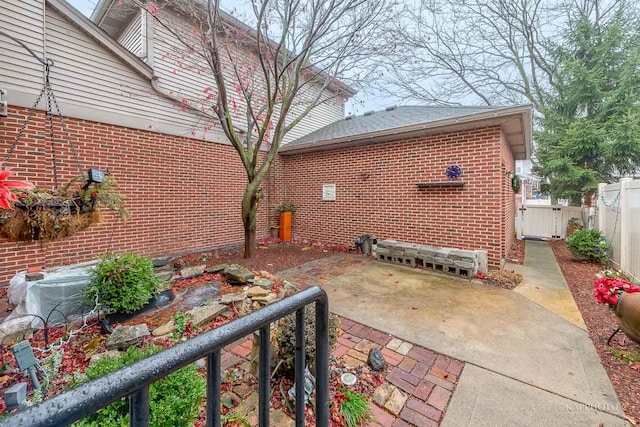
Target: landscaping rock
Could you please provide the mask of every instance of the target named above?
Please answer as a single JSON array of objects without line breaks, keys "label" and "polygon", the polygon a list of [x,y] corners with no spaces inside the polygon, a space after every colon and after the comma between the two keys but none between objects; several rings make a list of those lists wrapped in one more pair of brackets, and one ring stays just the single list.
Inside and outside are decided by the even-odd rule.
[{"label": "landscaping rock", "polygon": [[391,383],[384,383],[375,390],[373,397],[375,403],[379,406],[384,406],[387,401],[391,395],[391,394],[395,388]]},{"label": "landscaping rock", "polygon": [[106,357],[113,358],[118,358],[121,354],[121,352],[117,350],[108,350],[108,351],[100,353],[95,354],[90,357],[90,363],[93,363],[101,359]]},{"label": "landscaping rock", "polygon": [[265,297],[270,294],[269,290],[263,288],[259,286],[253,286],[247,290],[247,296],[250,298],[261,297]]},{"label": "landscaping rock", "polygon": [[297,287],[293,284],[285,280],[284,282],[283,280],[283,289],[288,290],[294,291],[295,292],[298,290]]},{"label": "landscaping rock", "polygon": [[378,372],[383,370],[386,368],[387,364],[385,359],[379,348],[372,348],[369,352],[367,362],[371,369]]},{"label": "landscaping rock", "polygon": [[247,297],[245,293],[231,293],[223,295],[220,299],[220,304],[224,304],[226,305],[239,302],[243,302],[246,298]]},{"label": "landscaping rock", "polygon": [[211,305],[199,307],[194,308],[187,312],[187,313],[191,315],[191,318],[193,326],[201,326],[213,320],[220,313],[227,309],[227,306],[217,303],[212,303]]},{"label": "landscaping rock", "polygon": [[152,335],[158,337],[156,336],[161,336],[166,335],[175,331],[175,324],[173,320],[171,320],[166,323],[156,328],[152,331]]},{"label": "landscaping rock", "polygon": [[200,265],[198,266],[182,268],[180,271],[180,276],[183,278],[189,278],[199,276],[205,273],[206,265]]},{"label": "landscaping rock", "polygon": [[253,279],[253,283],[255,286],[259,286],[266,289],[271,289],[272,287],[272,282],[269,280],[265,278],[264,278]]},{"label": "landscaping rock", "polygon": [[268,295],[261,297],[253,297],[253,301],[265,304],[268,304],[278,299],[277,295],[274,293],[269,293]]},{"label": "landscaping rock", "polygon": [[155,258],[157,259],[153,259],[153,267],[156,268],[163,267],[167,265],[167,261],[163,259],[159,258]]},{"label": "landscaping rock", "polygon": [[184,259],[180,258],[176,258],[172,260],[172,264],[175,269],[180,269],[184,268],[188,266],[188,264]]},{"label": "landscaping rock", "polygon": [[150,335],[148,328],[146,324],[140,324],[133,326],[117,326],[107,340],[105,345],[107,349],[112,350],[116,349],[121,350],[125,350],[129,347],[137,344],[146,336]]},{"label": "landscaping rock", "polygon": [[220,264],[212,266],[206,268],[205,271],[208,273],[216,273],[220,272],[224,270],[228,267],[228,264]]},{"label": "landscaping rock", "polygon": [[223,270],[223,274],[225,278],[230,284],[243,285],[255,277],[254,274],[245,267],[240,265],[230,265]]},{"label": "landscaping rock", "polygon": [[397,416],[398,416],[401,411],[402,410],[407,399],[407,396],[398,389],[394,387],[393,391],[392,391],[391,395],[387,401],[384,406],[388,411]]}]

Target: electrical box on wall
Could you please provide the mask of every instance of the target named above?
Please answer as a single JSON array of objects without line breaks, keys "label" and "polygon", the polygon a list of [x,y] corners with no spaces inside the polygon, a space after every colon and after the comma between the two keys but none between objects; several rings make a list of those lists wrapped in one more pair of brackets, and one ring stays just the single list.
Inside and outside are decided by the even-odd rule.
[{"label": "electrical box on wall", "polygon": [[322,199],[324,201],[335,201],[336,199],[336,184],[323,184],[323,188]]},{"label": "electrical box on wall", "polygon": [[7,117],[8,113],[8,105],[6,96],[7,92],[5,90],[1,89],[0,90],[0,117]]}]

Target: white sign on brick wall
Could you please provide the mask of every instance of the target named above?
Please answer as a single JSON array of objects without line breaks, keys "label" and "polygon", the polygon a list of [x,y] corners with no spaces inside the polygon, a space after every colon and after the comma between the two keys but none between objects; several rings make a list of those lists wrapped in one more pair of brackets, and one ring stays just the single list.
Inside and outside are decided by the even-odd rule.
[{"label": "white sign on brick wall", "polygon": [[322,200],[325,201],[335,201],[336,199],[336,184],[323,184]]}]

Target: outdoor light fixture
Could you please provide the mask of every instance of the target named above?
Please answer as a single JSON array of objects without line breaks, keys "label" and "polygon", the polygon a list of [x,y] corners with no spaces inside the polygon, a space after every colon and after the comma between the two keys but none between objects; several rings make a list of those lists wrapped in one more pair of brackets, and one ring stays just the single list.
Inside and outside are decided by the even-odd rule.
[{"label": "outdoor light fixture", "polygon": [[512,179],[514,175],[512,171],[507,171],[505,175],[510,179]]},{"label": "outdoor light fixture", "polygon": [[94,168],[92,168],[88,170],[88,178],[83,187],[86,190],[90,185],[94,183],[99,184],[103,183],[105,180],[105,175],[104,171]]},{"label": "outdoor light fixture", "polygon": [[30,376],[32,382],[35,389],[40,389],[40,384],[37,377],[35,367],[39,364],[35,357],[31,346],[28,341],[22,341],[11,348],[19,368],[22,371],[27,370]]}]

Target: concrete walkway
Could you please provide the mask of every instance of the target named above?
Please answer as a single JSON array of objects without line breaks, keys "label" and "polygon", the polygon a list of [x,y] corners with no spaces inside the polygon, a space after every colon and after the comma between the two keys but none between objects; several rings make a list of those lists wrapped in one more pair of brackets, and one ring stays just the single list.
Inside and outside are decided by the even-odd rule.
[{"label": "concrete walkway", "polygon": [[546,243],[527,241],[524,266],[511,266],[524,274],[524,284],[512,291],[383,263],[374,260],[350,262],[348,256],[340,256],[281,274],[294,282],[315,277],[329,294],[331,310],[339,315],[465,362],[465,366],[442,422],[444,426],[515,425],[534,425],[581,426],[585,425],[626,426],[619,402],[584,327],[582,320],[551,251]]}]

